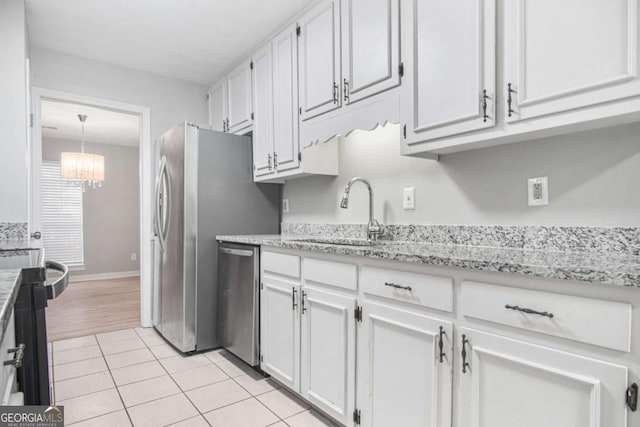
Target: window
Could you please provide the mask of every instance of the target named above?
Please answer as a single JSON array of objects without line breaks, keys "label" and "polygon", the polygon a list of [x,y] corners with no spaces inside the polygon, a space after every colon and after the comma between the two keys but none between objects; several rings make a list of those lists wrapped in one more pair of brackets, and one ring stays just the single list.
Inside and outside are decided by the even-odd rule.
[{"label": "window", "polygon": [[80,266],[84,265],[83,230],[83,194],[81,188],[71,185],[61,177],[60,165],[59,161],[42,161],[42,188],[41,192],[42,206],[42,225],[43,241],[46,257],[70,266]]}]

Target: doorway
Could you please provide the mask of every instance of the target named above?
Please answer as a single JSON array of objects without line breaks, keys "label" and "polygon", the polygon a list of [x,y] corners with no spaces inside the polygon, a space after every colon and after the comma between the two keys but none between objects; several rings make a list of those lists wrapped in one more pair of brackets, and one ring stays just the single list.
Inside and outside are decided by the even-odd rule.
[{"label": "doorway", "polygon": [[[48,310],[50,341],[138,326],[151,326],[151,302],[153,238],[151,218],[151,195],[152,177],[149,108],[37,88],[32,88],[33,123],[30,145],[30,232],[41,231],[42,238],[35,243],[45,248],[46,259],[58,258],[71,268],[70,285],[63,295],[50,303]],[[84,183],[84,189],[63,173],[65,162],[61,162],[61,153],[81,153],[81,121],[78,116],[85,116],[84,152],[102,157],[104,168],[104,182]]]}]

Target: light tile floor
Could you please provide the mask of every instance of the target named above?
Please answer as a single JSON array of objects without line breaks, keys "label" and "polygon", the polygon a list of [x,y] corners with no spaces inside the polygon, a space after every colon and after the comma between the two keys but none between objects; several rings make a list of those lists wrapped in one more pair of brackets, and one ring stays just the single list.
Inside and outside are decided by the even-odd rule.
[{"label": "light tile floor", "polygon": [[266,379],[227,351],[221,350],[185,357],[170,347],[152,328],[136,328],[53,342],[51,346],[55,402],[65,407],[66,425],[81,426],[182,426],[245,427],[284,426],[307,427],[334,426],[331,422],[270,379]]}]

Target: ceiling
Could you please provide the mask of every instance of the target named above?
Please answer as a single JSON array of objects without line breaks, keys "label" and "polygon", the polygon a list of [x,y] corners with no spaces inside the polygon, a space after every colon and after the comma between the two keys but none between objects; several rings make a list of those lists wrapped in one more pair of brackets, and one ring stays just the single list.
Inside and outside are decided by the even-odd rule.
[{"label": "ceiling", "polygon": [[50,138],[77,141],[81,141],[81,123],[78,118],[78,114],[88,115],[85,125],[85,142],[138,147],[140,141],[139,130],[139,118],[134,115],[121,113],[99,108],[69,103],[49,101],[42,101],[41,110],[42,134],[43,138]]},{"label": "ceiling", "polygon": [[309,4],[310,0],[78,0],[54,1],[50,0],[27,0],[27,19],[32,46],[45,48],[126,67],[207,85],[211,84],[224,70],[242,57],[289,19]]}]

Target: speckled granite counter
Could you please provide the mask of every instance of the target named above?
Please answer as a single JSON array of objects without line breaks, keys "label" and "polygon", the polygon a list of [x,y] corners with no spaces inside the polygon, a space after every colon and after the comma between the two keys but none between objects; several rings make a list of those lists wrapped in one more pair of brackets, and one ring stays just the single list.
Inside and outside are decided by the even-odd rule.
[{"label": "speckled granite counter", "polygon": [[1,341],[9,321],[11,313],[17,298],[21,276],[21,269],[16,268],[14,269],[0,269],[0,341]]},{"label": "speckled granite counter", "polygon": [[217,236],[218,240],[232,242],[327,253],[331,254],[357,256],[437,266],[459,268],[488,272],[499,272],[546,278],[631,287],[640,287],[640,256],[613,252],[565,252],[463,245],[433,244],[422,242],[380,241],[370,246],[355,246],[321,243],[304,241],[304,236],[294,235],[238,235],[236,236]]},{"label": "speckled granite counter", "polygon": [[12,238],[4,239],[0,239],[0,342],[4,334],[17,298],[23,275],[23,269],[30,269],[37,268],[43,265],[42,252],[38,250],[32,250],[30,240],[24,238],[9,236]]}]

